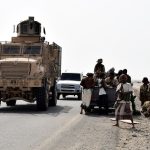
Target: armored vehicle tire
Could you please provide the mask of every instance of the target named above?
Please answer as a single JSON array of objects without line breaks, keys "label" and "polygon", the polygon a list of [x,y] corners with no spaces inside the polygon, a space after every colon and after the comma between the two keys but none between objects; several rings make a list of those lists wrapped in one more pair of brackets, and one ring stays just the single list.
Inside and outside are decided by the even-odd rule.
[{"label": "armored vehicle tire", "polygon": [[47,110],[48,106],[48,91],[47,93],[46,88],[42,87],[38,87],[40,88],[36,88],[36,94],[35,92],[36,97],[37,101],[36,99],[37,105],[37,109],[43,111]]},{"label": "armored vehicle tire", "polygon": [[58,96],[54,85],[53,87],[51,87],[52,96],[50,97],[49,98],[49,104],[47,105],[52,106],[56,106],[57,104],[57,96]]},{"label": "armored vehicle tire", "polygon": [[7,106],[15,106],[16,104],[16,100],[13,100],[6,102]]}]

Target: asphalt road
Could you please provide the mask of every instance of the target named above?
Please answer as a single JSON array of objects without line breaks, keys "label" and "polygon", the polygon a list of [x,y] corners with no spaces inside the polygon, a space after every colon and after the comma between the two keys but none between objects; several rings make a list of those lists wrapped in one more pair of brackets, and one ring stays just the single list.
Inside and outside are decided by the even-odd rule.
[{"label": "asphalt road", "polygon": [[83,115],[79,114],[81,101],[79,101],[74,98],[70,97],[65,100],[59,100],[56,107],[50,107],[47,111],[41,112],[36,110],[36,105],[23,102],[24,101],[17,101],[17,105],[14,107],[8,107],[3,103],[1,104],[0,111],[0,149],[3,150],[64,150],[111,150],[116,149],[118,140],[119,132],[117,128],[112,127],[112,123],[109,116],[98,115],[97,112],[95,112],[89,115]]}]

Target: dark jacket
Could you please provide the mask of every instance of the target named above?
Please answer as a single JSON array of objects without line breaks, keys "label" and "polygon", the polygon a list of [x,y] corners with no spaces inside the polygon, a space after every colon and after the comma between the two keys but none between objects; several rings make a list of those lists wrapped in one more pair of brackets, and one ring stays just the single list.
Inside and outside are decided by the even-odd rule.
[{"label": "dark jacket", "polygon": [[99,63],[97,63],[94,68],[94,73],[98,71],[103,72],[105,72],[105,66],[103,64]]},{"label": "dark jacket", "polygon": [[94,87],[95,85],[95,83],[94,78],[90,77],[85,77],[87,78],[82,79],[81,84],[80,82],[81,87],[82,85],[84,89],[89,89]]}]

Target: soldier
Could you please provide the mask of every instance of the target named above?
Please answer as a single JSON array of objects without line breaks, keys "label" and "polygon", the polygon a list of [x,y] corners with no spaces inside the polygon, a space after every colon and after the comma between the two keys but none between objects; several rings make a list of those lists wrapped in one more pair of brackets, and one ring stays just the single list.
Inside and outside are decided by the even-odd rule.
[{"label": "soldier", "polygon": [[99,113],[101,113],[101,107],[103,107],[103,105],[105,109],[105,113],[108,114],[108,101],[107,94],[105,89],[106,87],[105,79],[104,76],[105,78],[105,73],[101,72],[102,73],[97,73],[96,79],[95,80],[96,84],[99,88],[99,96],[98,103],[99,109]]},{"label": "soldier", "polygon": [[105,72],[105,66],[101,63],[103,63],[103,59],[99,59],[98,58],[97,63],[94,68],[94,73],[99,72]]},{"label": "soldier", "polygon": [[144,102],[149,100],[150,89],[149,85],[149,81],[147,77],[144,77],[142,81],[143,83],[140,87],[140,95],[141,107],[144,103]]},{"label": "soldier", "polygon": [[[130,101],[131,101],[132,106],[133,114],[138,114],[139,113],[136,109],[135,101],[136,95],[135,97],[134,93],[132,93]],[[124,74],[127,76],[127,82],[131,84],[133,87],[133,83],[131,83],[131,76],[127,73],[127,69],[123,69],[122,72]]]},{"label": "soldier", "polygon": [[127,69],[123,69],[122,72],[124,74],[127,76],[127,82],[130,83],[131,83],[131,76],[127,73]]},{"label": "soldier", "polygon": [[108,88],[116,88],[118,84],[118,81],[115,77],[115,73],[114,72],[110,72],[109,75],[105,80],[106,84]]},{"label": "soldier", "polygon": [[80,85],[83,86],[83,94],[81,108],[80,114],[84,113],[83,112],[83,108],[84,110],[86,115],[87,108],[89,107],[91,99],[92,91],[93,87],[95,86],[95,82],[93,77],[93,73],[87,73],[87,77],[83,78],[81,81]]},{"label": "soldier", "polygon": [[116,73],[116,78],[119,82],[119,78],[122,73],[123,75],[122,70],[119,70],[117,74]]}]

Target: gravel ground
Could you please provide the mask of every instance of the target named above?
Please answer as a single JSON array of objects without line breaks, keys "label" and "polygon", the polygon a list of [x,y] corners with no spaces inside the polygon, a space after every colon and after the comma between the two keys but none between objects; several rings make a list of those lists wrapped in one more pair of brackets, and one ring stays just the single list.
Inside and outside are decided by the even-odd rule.
[{"label": "gravel ground", "polygon": [[[121,127],[119,129],[120,135],[118,145],[116,149],[119,150],[150,150],[150,142],[149,144],[150,138],[150,127],[149,122],[150,124],[150,118],[146,118],[142,115],[138,116],[133,116],[135,121],[141,122],[140,123],[135,125],[135,129],[130,129],[128,125],[124,123],[123,126],[121,123],[120,125]],[[134,88],[134,92],[137,97],[136,98],[136,106],[137,110],[141,110],[139,98],[139,86],[142,84],[138,83],[135,83]]]},{"label": "gravel ground", "polygon": [[[150,126],[149,124],[150,118],[145,118],[143,115],[133,116],[134,120],[139,122],[139,124],[135,124],[135,128],[133,130],[132,125],[126,123],[120,122],[120,127],[116,127],[112,126],[114,122],[110,120],[110,117],[114,117],[114,114],[107,116],[100,115],[102,116],[94,115],[81,115],[81,120],[78,122],[73,126],[62,133],[57,138],[56,142],[55,140],[50,144],[49,145],[47,149],[45,147],[45,150],[51,149],[58,150],[111,150],[150,150],[150,146],[149,142],[150,138]],[[141,110],[141,108],[139,98],[139,86],[142,84],[136,83],[135,83],[133,87],[134,87],[134,92],[137,97],[136,98],[136,106],[137,110]]]},{"label": "gravel ground", "polygon": [[[133,130],[132,125],[125,123],[120,122],[120,127],[114,127],[113,125],[114,123],[110,118],[114,117],[114,113],[108,115],[100,115],[95,112],[94,113],[87,115],[85,115],[77,114],[77,119],[76,119],[71,123],[69,123],[63,130],[63,125],[60,133],[59,131],[56,135],[51,137],[49,142],[40,149],[40,148],[37,150],[150,150],[150,146],[149,142],[150,138],[150,126],[149,124],[150,118],[146,118],[142,115],[136,116],[134,114],[134,120],[139,122],[139,124],[135,124],[135,128]],[[137,110],[141,110],[140,104],[139,97],[138,99],[139,92],[139,88],[140,84],[135,83],[137,84],[134,84],[134,92],[137,97],[136,98],[136,106]],[[80,107],[79,110],[80,112]]]}]

